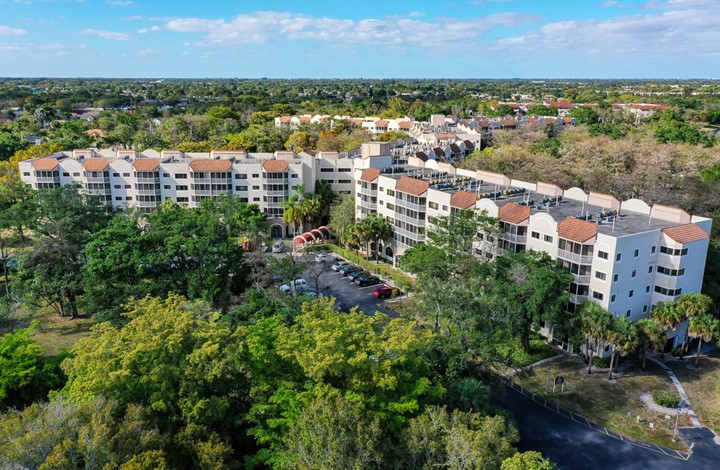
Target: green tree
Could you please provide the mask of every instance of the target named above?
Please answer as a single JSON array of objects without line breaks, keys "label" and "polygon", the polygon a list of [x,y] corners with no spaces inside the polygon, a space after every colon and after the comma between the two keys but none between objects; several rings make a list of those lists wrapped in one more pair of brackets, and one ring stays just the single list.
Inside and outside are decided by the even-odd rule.
[{"label": "green tree", "polygon": [[393,234],[393,226],[384,218],[376,214],[371,214],[356,223],[355,226],[359,239],[366,245],[367,259],[369,260],[371,256],[371,243],[375,243],[376,262],[379,258],[379,242],[388,238]]},{"label": "green tree", "polygon": [[697,367],[700,354],[701,354],[703,342],[709,342],[716,338],[720,335],[720,320],[710,314],[706,313],[690,318],[688,329],[689,336],[698,339],[698,347],[695,359],[695,366]]},{"label": "green tree", "polygon": [[313,147],[312,139],[308,133],[303,131],[296,131],[286,140],[285,144],[285,148],[294,152],[299,153],[305,150]]},{"label": "green tree", "polygon": [[[708,295],[697,293],[687,293],[680,296],[674,303],[677,310],[679,312],[683,315],[683,320],[687,320],[689,322],[695,317],[704,315],[710,312],[712,305],[712,300]],[[681,348],[680,359],[687,352],[689,335],[689,326],[687,327]]]},{"label": "green tree", "polygon": [[574,278],[557,260],[553,260],[545,253],[530,251],[523,251],[518,253],[510,253],[494,259],[490,266],[490,275],[493,281],[488,287],[492,307],[500,317],[503,317],[509,330],[519,337],[520,345],[525,352],[530,352],[530,331],[545,326],[549,328],[564,329],[568,320],[565,316],[565,308],[569,299],[567,288]]},{"label": "green tree", "polygon": [[543,458],[541,453],[533,451],[529,451],[521,453],[519,452],[502,462],[499,470],[555,470],[558,468],[550,461]]},{"label": "green tree", "polygon": [[626,317],[620,316],[614,316],[611,326],[605,339],[605,343],[613,348],[612,350],[608,380],[612,380],[613,371],[619,356],[625,356],[634,350],[637,346],[638,339],[636,325]]},{"label": "green tree", "polygon": [[652,318],[646,318],[638,321],[636,325],[638,334],[638,342],[642,355],[643,362],[642,367],[644,371],[646,367],[647,350],[656,350],[664,345],[667,337],[666,332],[667,328],[663,326],[660,322]]},{"label": "green tree", "polygon": [[543,105],[535,105],[528,108],[527,114],[533,116],[558,116],[558,112],[557,108],[554,108]]},{"label": "green tree", "polygon": [[146,409],[162,433],[176,437],[168,446],[168,454],[179,464],[185,459],[197,468],[204,461],[223,461],[232,456],[232,442],[239,453],[244,432],[241,421],[247,408],[248,375],[243,360],[245,329],[221,321],[218,313],[210,311],[204,303],[187,301],[180,296],[170,295],[167,299],[149,298],[130,302],[126,315],[129,321],[124,327],[118,328],[107,322],[98,324],[89,337],[79,340],[72,349],[72,356],[62,364],[69,380],[61,394],[73,402],[86,403],[100,396],[116,401],[122,406],[138,405]]},{"label": "green tree", "polygon": [[596,124],[599,122],[599,116],[597,112],[591,107],[587,106],[580,106],[570,110],[568,113],[569,116],[576,119],[577,124],[581,124],[585,125]]},{"label": "green tree", "polygon": [[600,343],[606,340],[612,327],[613,318],[611,314],[596,302],[590,300],[582,306],[579,312],[579,328],[586,341],[586,351],[589,351],[588,364],[588,374],[592,374],[592,361],[594,352],[598,347]]},{"label": "green tree", "polygon": [[15,154],[17,151],[22,150],[28,147],[30,143],[24,141],[12,134],[7,132],[0,132],[0,160],[9,160],[11,156]]},{"label": "green tree", "polygon": [[353,197],[349,196],[340,196],[329,209],[329,216],[330,222],[333,226],[333,230],[341,242],[347,249],[350,244],[350,235],[355,233],[354,225],[355,221],[355,202]]}]

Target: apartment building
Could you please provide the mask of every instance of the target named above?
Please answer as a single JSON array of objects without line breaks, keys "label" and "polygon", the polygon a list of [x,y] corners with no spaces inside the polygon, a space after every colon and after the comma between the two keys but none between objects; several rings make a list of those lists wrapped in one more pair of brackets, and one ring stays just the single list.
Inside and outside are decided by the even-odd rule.
[{"label": "apartment building", "polygon": [[[504,175],[487,172],[458,169],[447,163],[411,157],[405,167],[356,169],[358,218],[374,212],[389,220],[395,228],[393,238],[375,249],[384,256],[395,261],[410,247],[425,240],[425,234],[434,217],[447,215],[460,210],[477,210],[500,219],[499,233],[485,235],[475,246],[475,255],[488,259],[509,251],[515,252],[530,249],[547,253],[554,259],[559,259],[575,278],[569,288],[571,299],[567,309],[572,312],[588,301],[598,302],[611,313],[628,317],[635,321],[648,316],[653,306],[660,302],[676,300],[682,293],[701,291],[712,219],[691,215],[680,209],[655,204],[651,206],[638,199],[621,201],[610,195],[582,191],[579,187],[564,190],[556,185],[542,182],[532,183],[511,179]],[[676,333],[682,338],[682,328]]]},{"label": "apartment building", "polygon": [[75,150],[71,152],[61,152],[51,156],[20,162],[21,179],[36,190],[70,184],[78,184],[91,194],[98,195],[108,204],[123,210],[134,208],[149,211],[167,199],[196,208],[203,199],[227,195],[237,196],[243,202],[258,204],[268,216],[271,226],[271,234],[275,237],[288,237],[293,235],[293,227],[282,222],[283,203],[302,187],[305,192],[313,192],[317,181],[329,181],[336,192],[354,194],[353,159],[344,157],[335,152],[320,152],[315,156],[284,151],[250,154],[240,151],[215,151],[208,153],[186,153],[170,150],[159,152],[148,150],[141,153],[131,150]]}]

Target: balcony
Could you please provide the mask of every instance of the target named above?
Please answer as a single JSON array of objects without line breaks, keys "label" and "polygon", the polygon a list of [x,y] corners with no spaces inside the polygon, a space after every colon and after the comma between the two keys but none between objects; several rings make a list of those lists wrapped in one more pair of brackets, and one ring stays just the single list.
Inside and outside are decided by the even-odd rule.
[{"label": "balcony", "polygon": [[59,174],[58,176],[48,177],[41,177],[39,176],[35,178],[36,182],[39,183],[51,183],[58,184],[60,183],[60,179]]},{"label": "balcony", "polygon": [[581,275],[573,274],[575,278],[575,282],[580,285],[589,285],[591,281],[591,276],[589,275]]},{"label": "balcony", "polygon": [[263,194],[269,196],[273,196],[282,197],[286,198],[289,197],[289,191],[284,190],[276,191],[272,191],[266,190],[268,191],[263,191]]},{"label": "balcony", "polygon": [[527,235],[521,235],[505,232],[501,234],[501,238],[504,240],[508,241],[517,245],[518,244],[527,244]]},{"label": "balcony", "polygon": [[139,184],[156,184],[160,183],[160,178],[158,173],[158,176],[153,178],[140,177],[136,177],[135,182]]},{"label": "balcony", "polygon": [[419,212],[425,212],[426,210],[426,206],[408,202],[409,201],[401,200],[396,198],[395,202],[394,202],[397,207],[402,207]]},{"label": "balcony", "polygon": [[577,264],[586,265],[591,265],[593,257],[592,255],[583,255],[570,252],[565,250],[559,249],[558,252],[558,258],[573,262]]},{"label": "balcony", "polygon": [[108,177],[95,177],[87,176],[85,179],[86,184],[87,183],[102,184],[109,184],[110,182],[110,178]]},{"label": "balcony", "polygon": [[575,304],[582,304],[588,301],[589,297],[589,295],[572,294],[571,292],[570,297],[570,302],[574,303]]}]

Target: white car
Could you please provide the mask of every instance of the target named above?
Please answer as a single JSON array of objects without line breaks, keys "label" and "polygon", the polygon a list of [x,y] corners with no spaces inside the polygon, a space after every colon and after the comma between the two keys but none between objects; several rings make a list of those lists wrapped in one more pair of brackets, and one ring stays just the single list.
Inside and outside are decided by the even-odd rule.
[{"label": "white car", "polygon": [[282,242],[283,241],[275,241],[273,244],[272,248],[272,252],[275,253],[280,253],[284,252],[284,246]]},{"label": "white car", "polygon": [[[291,282],[292,286],[293,284],[296,292],[302,292],[308,289],[309,285],[305,279],[297,279]],[[280,286],[280,290],[285,293],[291,293],[292,289],[290,284],[284,284]]]},{"label": "white car", "polygon": [[346,261],[338,261],[331,266],[331,269],[336,272],[338,272],[340,268],[350,265],[350,263]]},{"label": "white car", "polygon": [[320,262],[324,263],[335,262],[337,258],[334,254],[330,253],[318,253],[315,258],[315,262],[322,263]]}]

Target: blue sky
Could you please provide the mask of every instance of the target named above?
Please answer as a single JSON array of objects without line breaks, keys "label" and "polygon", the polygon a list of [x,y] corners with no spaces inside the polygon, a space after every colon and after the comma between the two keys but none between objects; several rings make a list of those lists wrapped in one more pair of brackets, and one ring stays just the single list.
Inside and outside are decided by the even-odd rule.
[{"label": "blue sky", "polygon": [[102,77],[383,78],[720,78],[720,0],[567,0],[365,1],[207,0],[203,1],[99,0],[0,0],[0,76]]}]

